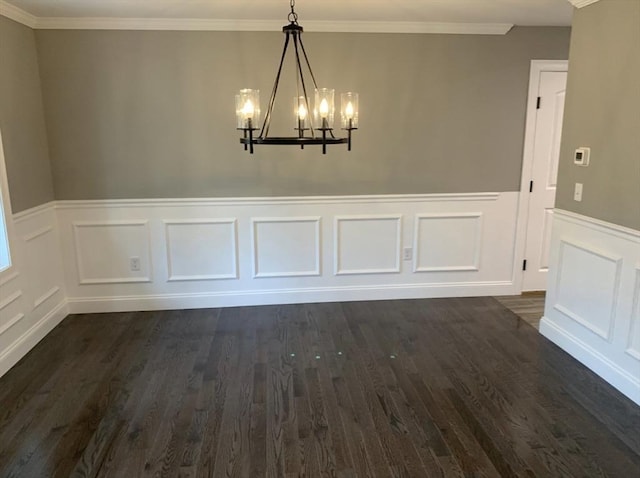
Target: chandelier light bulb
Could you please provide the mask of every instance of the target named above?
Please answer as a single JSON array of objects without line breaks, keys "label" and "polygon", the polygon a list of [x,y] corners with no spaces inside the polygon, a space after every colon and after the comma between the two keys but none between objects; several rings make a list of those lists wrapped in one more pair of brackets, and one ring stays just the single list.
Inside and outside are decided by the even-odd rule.
[{"label": "chandelier light bulb", "polygon": [[327,117],[329,113],[329,106],[327,100],[323,98],[319,106],[319,113],[322,118],[327,118]]},{"label": "chandelier light bulb", "polygon": [[358,106],[359,103],[358,98],[358,93],[352,92],[346,92],[341,94],[341,123],[342,129],[349,130],[354,130],[358,129],[358,121],[359,117]]},{"label": "chandelier light bulb", "polygon": [[302,121],[304,121],[306,118],[308,113],[306,108],[304,104],[300,104],[298,108],[298,118]]},{"label": "chandelier light bulb", "polygon": [[354,113],[354,108],[352,103],[350,102],[349,102],[346,107],[345,110],[345,114],[348,119],[353,119]]},{"label": "chandelier light bulb", "polygon": [[250,119],[254,116],[255,108],[251,100],[246,100],[242,110],[242,113],[245,119]]}]

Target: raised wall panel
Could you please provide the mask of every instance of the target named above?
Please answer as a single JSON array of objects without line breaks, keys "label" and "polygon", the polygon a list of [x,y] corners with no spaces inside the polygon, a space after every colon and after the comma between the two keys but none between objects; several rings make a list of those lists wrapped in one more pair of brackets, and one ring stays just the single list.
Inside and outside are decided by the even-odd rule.
[{"label": "raised wall panel", "polygon": [[620,278],[621,258],[580,245],[562,240],[560,244],[560,250],[558,262],[558,277],[556,288],[554,309],[577,322],[602,338],[606,340],[610,339],[615,319],[616,302],[619,288]]},{"label": "raised wall panel", "polygon": [[55,233],[53,226],[45,226],[23,236],[24,246],[24,255],[26,274],[29,279],[29,295],[33,301],[32,305],[33,309],[38,307],[57,294],[60,290],[59,284],[58,256],[60,253],[58,249]]},{"label": "raised wall panel", "polygon": [[0,336],[10,329],[24,318],[26,316],[21,312],[16,314],[7,320],[3,322],[0,326]]},{"label": "raised wall panel", "polygon": [[401,215],[363,215],[361,216],[340,216],[335,218],[335,275],[361,274],[400,273],[401,225]]},{"label": "raised wall panel", "polygon": [[8,318],[2,326],[0,326],[0,364],[7,350],[21,338],[25,332],[25,328],[29,327],[28,315],[22,312],[18,312]]},{"label": "raised wall panel", "polygon": [[626,352],[637,360],[640,360],[640,268],[635,268],[635,280],[633,297],[632,302],[632,309],[628,338],[628,345]]},{"label": "raised wall panel", "polygon": [[23,309],[23,300],[22,302],[23,295],[22,290],[13,291],[15,292],[0,295],[0,336],[24,318]]},{"label": "raised wall panel", "polygon": [[0,281],[0,334],[7,329],[6,324],[10,322],[17,315],[25,311],[24,302],[24,293],[18,280],[19,274],[17,271],[13,271],[4,275]]},{"label": "raised wall panel", "polygon": [[[80,284],[99,284],[145,282],[151,282],[150,238],[147,221],[139,221],[73,222],[78,278]],[[140,259],[140,271],[130,271],[130,260],[133,256]]]},{"label": "raised wall panel", "polygon": [[321,258],[320,247],[321,243],[320,234],[320,217],[256,218],[252,218],[253,258],[253,274],[254,278],[279,277],[316,276],[321,274],[320,267]]},{"label": "raised wall panel", "polygon": [[[19,260],[23,256],[20,254],[16,254],[13,259],[13,271],[8,271],[8,274],[4,274],[0,284],[0,372],[3,368],[3,358],[6,352],[11,346],[24,332],[29,326],[27,318],[27,314],[33,314],[33,308],[29,302],[30,297],[29,290],[25,290],[22,281],[18,280],[20,273],[14,269],[20,265],[22,265]],[[16,251],[18,247],[12,250]]]},{"label": "raised wall panel", "polygon": [[165,220],[166,236],[168,276],[169,281],[211,280],[218,279],[234,279],[238,277],[237,267],[236,219],[220,219],[210,220]]},{"label": "raised wall panel", "polygon": [[5,297],[3,295],[2,300],[0,300],[0,311],[3,311],[16,301],[22,296],[22,292],[21,290],[18,290]]},{"label": "raised wall panel", "polygon": [[416,216],[415,236],[414,247],[415,253],[414,272],[478,271],[480,267],[480,256],[482,244],[482,213],[471,213],[439,214],[421,214]]}]

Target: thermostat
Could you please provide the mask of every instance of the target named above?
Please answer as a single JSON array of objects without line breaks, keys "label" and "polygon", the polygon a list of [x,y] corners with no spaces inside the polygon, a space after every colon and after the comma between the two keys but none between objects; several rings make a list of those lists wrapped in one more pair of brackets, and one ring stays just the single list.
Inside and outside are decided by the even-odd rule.
[{"label": "thermostat", "polygon": [[574,160],[574,164],[581,166],[585,166],[585,167],[589,165],[590,148],[586,147],[581,147],[575,150]]}]

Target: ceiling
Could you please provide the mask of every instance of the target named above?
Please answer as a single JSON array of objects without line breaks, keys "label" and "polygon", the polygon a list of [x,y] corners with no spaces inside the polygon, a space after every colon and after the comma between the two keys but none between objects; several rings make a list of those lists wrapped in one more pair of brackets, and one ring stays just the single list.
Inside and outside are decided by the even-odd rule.
[{"label": "ceiling", "polygon": [[[570,26],[573,8],[568,0],[317,0],[298,0],[296,6],[302,24],[307,20],[315,21],[380,22],[511,24],[527,26]],[[286,20],[290,2],[285,0],[39,0],[9,0],[3,3],[12,5],[37,18],[125,18],[148,19],[258,20]]]}]

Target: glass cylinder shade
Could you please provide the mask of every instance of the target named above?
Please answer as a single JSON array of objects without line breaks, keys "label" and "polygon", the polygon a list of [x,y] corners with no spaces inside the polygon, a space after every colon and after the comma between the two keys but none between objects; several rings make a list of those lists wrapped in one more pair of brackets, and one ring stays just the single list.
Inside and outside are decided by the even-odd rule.
[{"label": "glass cylinder shade", "polygon": [[358,93],[351,92],[341,93],[341,126],[343,129],[354,128],[358,128]]},{"label": "glass cylinder shade", "polygon": [[314,115],[315,125],[316,128],[332,128],[334,119],[334,90],[325,88],[315,89]]},{"label": "glass cylinder shade", "polygon": [[293,97],[293,107],[295,123],[294,129],[302,130],[310,128],[309,123],[309,101],[303,96]]},{"label": "glass cylinder shade", "polygon": [[241,89],[236,96],[236,106],[237,128],[241,129],[254,128],[258,128],[260,120],[260,109],[259,90],[249,89]]}]

